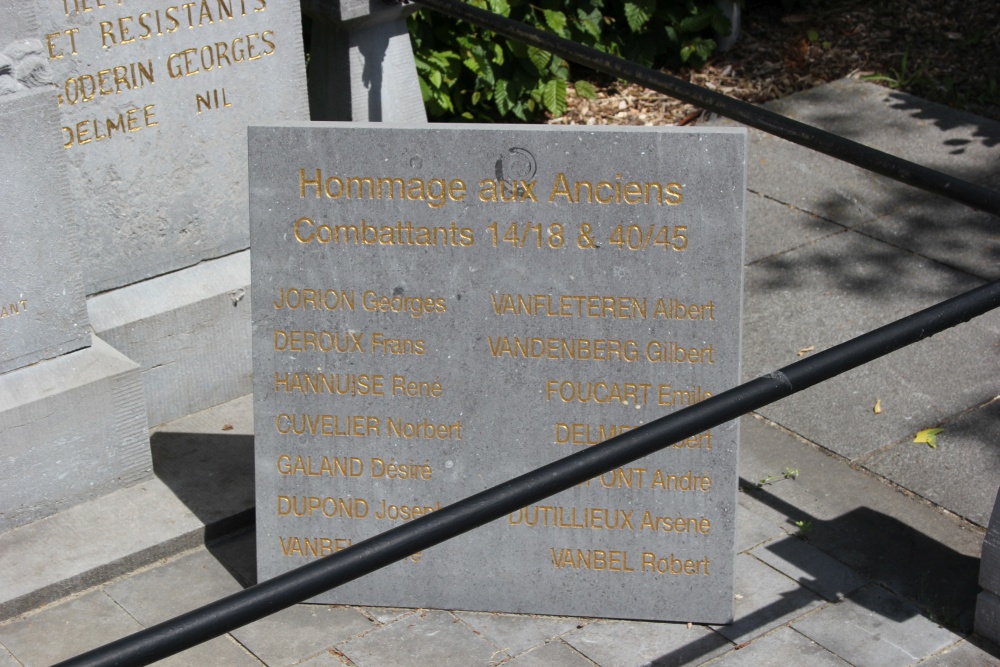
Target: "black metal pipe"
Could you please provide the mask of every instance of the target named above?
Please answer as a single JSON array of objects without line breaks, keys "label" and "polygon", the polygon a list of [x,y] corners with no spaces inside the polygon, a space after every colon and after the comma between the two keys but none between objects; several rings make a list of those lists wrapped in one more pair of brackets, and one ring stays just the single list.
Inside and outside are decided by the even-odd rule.
[{"label": "black metal pipe", "polygon": [[562,491],[797,392],[1000,306],[1000,281],[995,281],[824,351],[578,453],[562,459],[275,578],[61,663],[57,667],[97,667],[146,665],[179,652],[343,584]]},{"label": "black metal pipe", "polygon": [[536,47],[603,73],[640,84],[651,89],[857,166],[907,184],[945,197],[1000,217],[1000,193],[964,180],[900,158],[778,114],[774,112],[699,86],[662,72],[650,69],[527,25],[466,4],[458,0],[414,0],[418,4]]}]

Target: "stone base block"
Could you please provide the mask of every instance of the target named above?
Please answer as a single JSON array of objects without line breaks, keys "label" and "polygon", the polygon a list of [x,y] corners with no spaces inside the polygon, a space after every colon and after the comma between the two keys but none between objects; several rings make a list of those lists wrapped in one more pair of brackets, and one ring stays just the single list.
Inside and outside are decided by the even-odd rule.
[{"label": "stone base block", "polygon": [[308,75],[311,120],[352,121],[372,121],[402,123],[424,123],[427,119],[405,18],[398,17],[387,21],[366,23],[346,30],[317,20],[313,25],[312,48]]},{"label": "stone base block", "polygon": [[94,336],[92,347],[72,353],[0,376],[0,505],[0,532],[45,517],[63,509],[133,483],[152,474],[152,466],[139,366]]},{"label": "stone base block", "polygon": [[223,403],[252,391],[251,329],[249,292],[250,278],[250,258],[248,250],[92,297],[88,301],[88,311],[94,331],[111,345],[140,365],[150,427]]},{"label": "stone base block", "polygon": [[977,598],[975,618],[975,633],[995,643],[1000,645],[1000,598],[995,593],[988,591],[981,591]]}]

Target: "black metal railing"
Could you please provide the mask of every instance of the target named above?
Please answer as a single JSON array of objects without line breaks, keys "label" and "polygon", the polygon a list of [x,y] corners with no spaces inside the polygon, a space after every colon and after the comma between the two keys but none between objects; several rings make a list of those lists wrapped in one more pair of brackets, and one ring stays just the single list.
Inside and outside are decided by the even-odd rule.
[{"label": "black metal railing", "polygon": [[702,87],[662,72],[650,69],[505,17],[469,5],[457,0],[414,0],[417,4],[514,39],[603,73],[635,83],[768,133],[900,182],[934,193],[1000,217],[1000,193],[878,150],[781,115],[774,112]]},{"label": "black metal railing", "polygon": [[[1000,306],[1000,280],[970,291],[739,386],[578,453],[535,470],[357,544],[235,594],[63,662],[55,667],[109,667],[115,665],[148,665],[332,589],[586,481],[838,375],[987,312]],[[643,85],[861,167],[1000,216],[1000,193],[901,159],[723,95],[452,0],[417,0],[420,4],[546,50],[589,67]],[[303,6],[322,7],[320,0],[311,0]]]}]

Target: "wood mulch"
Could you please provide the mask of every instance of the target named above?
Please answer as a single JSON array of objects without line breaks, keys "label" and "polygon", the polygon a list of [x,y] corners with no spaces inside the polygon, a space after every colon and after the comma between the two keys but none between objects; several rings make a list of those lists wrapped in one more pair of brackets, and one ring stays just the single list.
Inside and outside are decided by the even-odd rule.
[{"label": "wood mulch", "polygon": [[[742,34],[730,52],[717,55],[701,69],[670,72],[684,79],[752,103],[765,102],[844,77],[867,78],[883,85],[1000,121],[1000,0],[799,0],[795,2],[752,0],[745,3]],[[569,94],[567,114],[548,122],[558,124],[670,125],[690,123],[699,117],[700,109],[638,86],[597,76],[598,100],[588,100]]]}]

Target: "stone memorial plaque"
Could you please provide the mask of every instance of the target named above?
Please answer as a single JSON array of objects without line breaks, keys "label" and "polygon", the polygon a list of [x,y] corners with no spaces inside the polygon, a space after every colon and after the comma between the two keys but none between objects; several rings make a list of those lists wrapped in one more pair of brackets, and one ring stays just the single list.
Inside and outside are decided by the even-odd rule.
[{"label": "stone memorial plaque", "polygon": [[[732,387],[739,383],[746,139],[744,130],[484,126],[412,127],[320,123],[249,129],[258,558],[260,579],[267,579]],[[733,421],[316,598],[322,602],[725,623],[732,619],[738,427]]]},{"label": "stone memorial plaque", "polygon": [[[31,90],[18,81],[17,75],[0,74],[0,84],[7,79],[15,90],[0,96],[0,134],[3,144],[3,161],[0,167],[0,295],[0,374],[89,345],[91,340],[79,262],[79,237],[68,200],[65,158],[57,138],[58,116],[51,88]],[[14,43],[30,49],[31,40],[20,40]],[[16,49],[26,54],[21,63],[31,58],[24,49]]]},{"label": "stone memorial plaque", "polygon": [[299,3],[270,0],[209,0],[169,3],[140,0],[34,0],[39,10],[39,34],[59,97],[61,136],[70,165],[68,173],[85,233],[86,291],[91,295],[247,248],[246,200],[245,131],[248,124],[308,119]]}]

